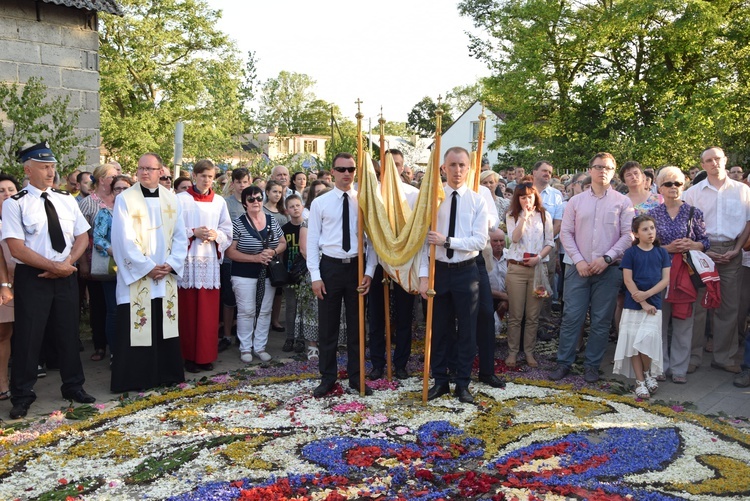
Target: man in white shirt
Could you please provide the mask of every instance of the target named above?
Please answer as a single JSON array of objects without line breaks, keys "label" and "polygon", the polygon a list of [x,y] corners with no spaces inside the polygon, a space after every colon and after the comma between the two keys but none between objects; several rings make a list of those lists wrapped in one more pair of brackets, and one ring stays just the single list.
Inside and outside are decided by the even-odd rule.
[{"label": "man in white shirt", "polygon": [[[431,368],[435,383],[428,393],[428,401],[449,393],[449,365],[456,368],[455,380],[456,384],[455,395],[462,403],[473,403],[474,399],[468,388],[473,361],[476,353],[476,337],[479,294],[479,272],[476,265],[476,257],[486,245],[488,236],[488,211],[483,197],[467,188],[465,183],[470,167],[469,153],[461,147],[453,147],[446,151],[442,168],[448,181],[445,187],[446,200],[439,206],[437,227],[428,232],[426,244],[436,246],[434,269],[434,288],[432,353]],[[423,298],[427,299],[429,246],[425,244],[420,272],[420,292]]]},{"label": "man in white shirt", "polygon": [[[750,189],[747,185],[729,178],[726,171],[727,158],[721,148],[711,146],[701,154],[701,165],[708,175],[684,193],[684,201],[702,211],[711,248],[706,253],[715,263],[720,277],[721,305],[715,312],[712,326],[713,338],[713,356],[712,367],[739,374],[737,313],[739,307],[740,283],[739,279],[742,262],[741,249],[750,234]],[[692,348],[688,373],[694,372],[701,364],[705,341],[706,310],[701,306],[700,294],[694,306],[694,320]]]},{"label": "man in white shirt", "polygon": [[[365,275],[360,283],[358,277],[358,252],[357,223],[359,215],[357,193],[352,187],[356,171],[355,160],[350,153],[339,153],[334,158],[335,185],[333,190],[315,199],[312,204],[308,221],[307,252],[307,264],[311,277],[313,292],[318,299],[319,329],[319,368],[321,375],[321,383],[313,392],[314,397],[322,397],[334,388],[337,378],[337,344],[342,302],[346,310],[347,344],[347,366],[350,388],[360,392],[359,369],[359,317],[358,294],[368,294],[377,259],[374,252],[367,253]],[[365,394],[371,394],[371,390],[366,387]]]}]

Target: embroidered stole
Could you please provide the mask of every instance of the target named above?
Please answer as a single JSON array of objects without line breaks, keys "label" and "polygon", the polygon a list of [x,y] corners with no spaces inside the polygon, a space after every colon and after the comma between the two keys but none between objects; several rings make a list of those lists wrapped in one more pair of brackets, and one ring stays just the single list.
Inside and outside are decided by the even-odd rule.
[{"label": "embroidered stole", "polygon": [[[151,256],[150,231],[160,231],[165,240],[166,254],[171,254],[172,239],[177,215],[176,206],[178,202],[174,194],[159,186],[159,197],[162,219],[162,227],[154,227],[149,215],[149,210],[138,182],[131,189],[123,191],[120,196],[124,197],[128,212],[133,223],[135,235],[135,244],[144,256]],[[130,336],[131,346],[151,346],[152,313],[151,308],[151,278],[146,275],[130,285]],[[177,305],[178,303],[176,278],[170,273],[164,278],[166,291],[162,302],[163,316],[163,339],[178,337]]]}]

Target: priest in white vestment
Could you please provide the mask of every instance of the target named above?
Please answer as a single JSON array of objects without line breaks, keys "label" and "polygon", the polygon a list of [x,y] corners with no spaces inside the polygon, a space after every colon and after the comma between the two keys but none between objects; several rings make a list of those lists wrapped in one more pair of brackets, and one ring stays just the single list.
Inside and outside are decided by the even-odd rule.
[{"label": "priest in white vestment", "polygon": [[159,178],[163,165],[158,155],[149,152],[139,159],[136,184],[117,197],[113,213],[112,234],[112,249],[117,268],[117,348],[112,367],[111,391],[118,392],[149,389],[153,387],[176,384],[184,381],[183,363],[180,348],[177,314],[178,310],[177,279],[182,276],[187,250],[187,237],[179,203],[175,195],[159,185]]}]

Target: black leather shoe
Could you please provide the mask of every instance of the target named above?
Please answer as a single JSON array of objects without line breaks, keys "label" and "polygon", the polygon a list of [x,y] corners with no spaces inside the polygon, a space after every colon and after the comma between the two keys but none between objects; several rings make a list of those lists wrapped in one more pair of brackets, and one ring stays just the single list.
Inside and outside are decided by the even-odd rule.
[{"label": "black leather shoe", "polygon": [[195,364],[197,368],[203,371],[210,371],[214,370],[214,367],[212,363],[208,363],[204,364]]},{"label": "black leather shoe", "polygon": [[64,399],[76,401],[76,402],[86,404],[94,403],[96,400],[96,398],[86,392],[82,389],[81,389],[71,393],[63,396]]},{"label": "black leather shoe", "polygon": [[384,375],[384,369],[382,368],[373,368],[367,376],[368,380],[373,380],[382,379]]},{"label": "black leather shoe", "polygon": [[460,402],[465,403],[474,403],[474,397],[466,387],[456,387],[454,394]]},{"label": "black leather shoe", "polygon": [[479,375],[478,378],[479,381],[490,386],[494,388],[504,388],[506,384],[504,380],[496,375]]},{"label": "black leather shoe", "polygon": [[185,371],[192,373],[198,373],[201,371],[200,370],[195,363],[196,362],[186,360],[184,364]]},{"label": "black leather shoe", "polygon": [[218,352],[222,352],[226,350],[231,347],[232,343],[230,338],[228,337],[221,337],[218,342]]},{"label": "black leather shoe", "polygon": [[25,402],[14,404],[9,414],[11,419],[19,419],[26,416],[31,403]]},{"label": "black leather shoe", "polygon": [[323,381],[314,389],[313,394],[314,397],[319,398],[324,396],[332,390],[335,384],[335,381],[331,382]]},{"label": "black leather shoe", "polygon": [[410,377],[406,369],[407,368],[396,368],[395,371],[394,375],[397,379],[402,380],[407,379]]},{"label": "black leather shoe", "polygon": [[440,385],[435,384],[428,392],[427,397],[428,401],[433,400],[442,396],[450,393],[450,388],[447,382]]},{"label": "black leather shoe", "polygon": [[[355,381],[355,382],[350,381],[349,383],[349,387],[354,390],[358,393],[362,393],[360,391],[360,386],[359,381]],[[365,390],[364,394],[367,396],[372,395],[372,390],[366,384],[365,386]]]}]

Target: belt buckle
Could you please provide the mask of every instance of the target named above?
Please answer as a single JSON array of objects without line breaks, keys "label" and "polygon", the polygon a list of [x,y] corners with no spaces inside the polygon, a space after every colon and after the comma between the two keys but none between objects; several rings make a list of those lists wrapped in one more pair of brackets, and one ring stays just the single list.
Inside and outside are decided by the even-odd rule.
[{"label": "belt buckle", "polygon": [[344,264],[350,264],[352,259],[353,258],[348,257],[347,258],[341,259],[341,263]]}]

